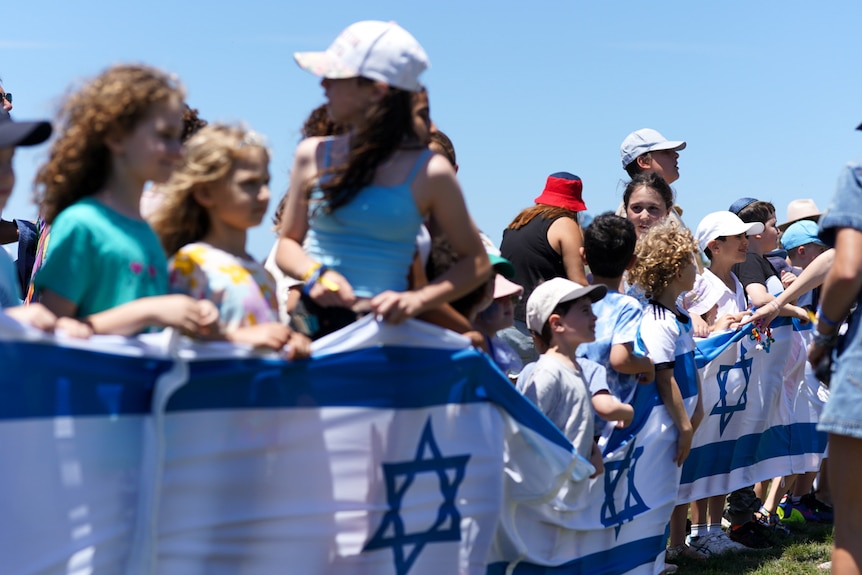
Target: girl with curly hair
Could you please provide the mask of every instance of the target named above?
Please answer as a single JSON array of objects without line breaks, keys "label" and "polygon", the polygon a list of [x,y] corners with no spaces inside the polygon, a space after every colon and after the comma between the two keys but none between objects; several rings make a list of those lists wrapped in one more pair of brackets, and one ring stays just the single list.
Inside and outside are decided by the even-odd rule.
[{"label": "girl with curly hair", "polygon": [[[694,432],[703,417],[699,377],[695,363],[695,348],[691,319],[677,304],[679,296],[693,287],[697,271],[695,260],[698,248],[690,231],[670,220],[652,225],[638,240],[635,251],[636,263],[630,271],[630,279],[641,287],[649,300],[643,314],[637,340],[655,366],[655,380],[658,393],[678,432],[677,449],[673,461],[678,466],[677,485],[681,478],[681,467],[690,452]],[[683,556],[695,559],[706,558],[685,544],[685,532],[688,503],[675,507],[670,524],[670,545],[667,559]]]},{"label": "girl with curly hair", "polygon": [[[362,21],[347,27],[326,52],[298,53],[294,56],[301,67],[321,77],[332,121],[350,126],[348,134],[324,138],[314,137],[303,140],[296,150],[276,259],[281,270],[304,283],[299,305],[290,313],[293,323],[315,338],[354,321],[359,314],[370,313],[395,324],[471,291],[490,276],[489,260],[467,211],[453,168],[444,157],[430,153],[414,122],[412,94],[420,90],[419,76],[429,64],[424,50],[408,32],[392,22]],[[460,258],[448,272],[421,288],[410,290],[408,276],[421,223],[429,218],[446,236]]]},{"label": "girl with curly hair", "polygon": [[221,333],[230,341],[279,350],[288,345],[288,357],[308,356],[310,340],[279,322],[275,280],[246,250],[247,230],[261,223],[269,203],[269,153],[260,136],[244,128],[215,124],[204,127],[186,143],[183,161],[162,189],[163,201],[150,220],[167,253],[173,255],[169,263],[169,281],[172,292],[187,294],[198,300],[211,300],[218,308]]},{"label": "girl with curly hair", "polygon": [[156,235],[142,218],[138,207],[146,182],[166,182],[180,158],[184,91],[175,79],[164,72],[142,65],[118,65],[108,69],[68,98],[59,115],[60,132],[51,149],[47,163],[40,168],[36,180],[43,216],[52,228],[46,258],[34,281],[42,303],[57,315],[87,319],[96,333],[134,334],[150,326],[172,326],[196,332],[216,319],[213,304],[200,304],[188,296],[168,295],[167,260]]}]

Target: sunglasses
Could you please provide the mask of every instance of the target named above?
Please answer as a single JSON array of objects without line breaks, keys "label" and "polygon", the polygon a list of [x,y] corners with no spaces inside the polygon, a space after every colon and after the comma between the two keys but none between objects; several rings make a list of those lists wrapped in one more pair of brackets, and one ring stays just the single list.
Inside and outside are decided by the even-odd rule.
[{"label": "sunglasses", "polygon": [[10,103],[12,103],[13,99],[12,93],[7,92],[1,95],[0,96],[0,102],[4,99]]}]

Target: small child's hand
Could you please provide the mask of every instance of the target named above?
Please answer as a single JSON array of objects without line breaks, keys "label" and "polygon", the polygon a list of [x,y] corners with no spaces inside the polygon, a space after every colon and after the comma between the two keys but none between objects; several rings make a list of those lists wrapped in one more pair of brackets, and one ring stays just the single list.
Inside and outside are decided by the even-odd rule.
[{"label": "small child's hand", "polygon": [[255,347],[262,347],[274,350],[279,351],[287,344],[292,332],[288,327],[280,323],[274,322],[270,322],[251,326],[240,327],[227,334],[227,339],[232,342],[246,344]]},{"label": "small child's hand", "polygon": [[309,357],[311,353],[311,339],[305,335],[295,331],[291,331],[286,345],[288,346],[287,359],[292,360],[304,359]]},{"label": "small child's hand", "polygon": [[633,420],[634,414],[634,409],[632,405],[628,404],[622,404],[624,405],[618,409],[621,411],[621,416],[617,422],[616,427],[619,428],[624,428],[631,424]]},{"label": "small child's hand", "polygon": [[787,271],[783,271],[781,275],[781,282],[784,288],[786,289],[797,279],[796,275],[792,273]]},{"label": "small child's hand", "polygon": [[710,333],[710,328],[706,321],[698,314],[695,313],[691,315],[693,334],[695,337],[704,338],[708,337]]},{"label": "small child's hand", "polygon": [[203,335],[208,335],[218,331],[218,327],[219,311],[217,307],[213,302],[203,299],[205,300],[198,300],[198,312],[200,316],[200,327],[199,332]]},{"label": "small child's hand", "polygon": [[40,303],[35,303],[28,306],[23,305],[7,308],[3,311],[9,316],[18,321],[32,326],[43,331],[53,332],[57,323],[57,316]]},{"label": "small child's hand", "polygon": [[87,339],[93,335],[93,330],[90,325],[73,318],[67,317],[59,317],[53,330],[58,331],[63,331],[67,337],[81,339]]},{"label": "small child's hand", "polygon": [[483,334],[476,330],[472,330],[463,333],[462,335],[470,339],[471,345],[476,348],[486,353],[489,353],[487,342]]},{"label": "small child's hand", "polygon": [[679,430],[677,453],[673,461],[680,467],[681,467],[688,456],[690,452],[693,436],[693,430],[690,426]]},{"label": "small child's hand", "polygon": [[153,305],[152,318],[152,323],[164,327],[171,327],[195,334],[201,333],[201,328],[204,324],[202,312],[206,313],[207,306],[201,304],[196,300],[186,295],[176,294],[172,295],[160,296],[151,299],[158,299],[157,305]]},{"label": "small child's hand", "polygon": [[651,362],[649,364],[649,369],[638,374],[637,377],[637,382],[640,384],[647,384],[652,383],[655,379],[655,365]]}]

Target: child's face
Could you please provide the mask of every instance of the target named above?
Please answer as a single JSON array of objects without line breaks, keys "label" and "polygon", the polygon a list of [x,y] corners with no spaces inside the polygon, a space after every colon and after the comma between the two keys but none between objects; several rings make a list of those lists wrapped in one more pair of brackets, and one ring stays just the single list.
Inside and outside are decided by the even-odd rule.
[{"label": "child's face", "polygon": [[207,202],[200,202],[208,209],[211,220],[218,221],[231,228],[244,231],[260,224],[266,212],[270,197],[269,181],[270,177],[268,166],[269,161],[268,154],[263,148],[253,146],[247,148],[234,164],[234,169],[224,178],[213,186],[206,194],[209,198]]},{"label": "child's face", "polygon": [[327,110],[331,119],[337,123],[354,125],[361,122],[367,109],[375,102],[375,94],[380,90],[375,88],[374,84],[364,83],[355,78],[333,79],[322,78],[321,85],[324,89],[327,100]]},{"label": "child's face", "polygon": [[481,317],[485,325],[487,325],[488,329],[496,332],[514,325],[514,296],[506,296],[494,300],[489,307],[481,313]]},{"label": "child's face", "polygon": [[626,211],[626,217],[635,225],[637,236],[639,237],[655,224],[667,217],[669,210],[661,196],[657,191],[645,186],[640,186],[631,193]]},{"label": "child's face", "polygon": [[595,337],[596,317],[592,310],[592,303],[589,297],[583,297],[574,301],[566,314],[560,317],[560,325],[564,329],[555,335],[565,338],[569,342],[576,345],[581,343],[585,343],[595,341]]},{"label": "child's face", "polygon": [[116,162],[134,179],[143,183],[149,181],[160,183],[167,181],[180,159],[182,146],[181,139],[183,127],[183,110],[180,102],[172,98],[168,101],[156,104],[148,116],[138,123],[130,133],[118,139],[111,147]]},{"label": "child's face", "polygon": [[728,263],[741,263],[745,261],[749,243],[748,236],[744,233],[733,236],[728,236],[723,240],[716,240],[711,242],[710,249],[713,255],[713,261],[717,260]]},{"label": "child's face", "polygon": [[675,150],[650,151],[651,164],[649,168],[663,178],[668,184],[672,184],[679,179],[679,174],[678,163],[679,153]]},{"label": "child's face", "polygon": [[15,176],[12,163],[15,147],[7,147],[5,148],[0,148],[0,213],[3,210],[14,187],[15,181]]},{"label": "child's face", "polygon": [[771,252],[779,247],[778,240],[780,236],[780,232],[777,226],[776,217],[772,217],[764,223],[764,230],[759,234],[749,236],[751,251],[761,255]]}]

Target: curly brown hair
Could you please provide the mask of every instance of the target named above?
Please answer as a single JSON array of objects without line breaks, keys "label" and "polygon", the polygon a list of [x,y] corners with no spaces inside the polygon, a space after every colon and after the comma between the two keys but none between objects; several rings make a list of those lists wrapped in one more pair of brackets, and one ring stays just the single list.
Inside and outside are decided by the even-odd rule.
[{"label": "curly brown hair", "polygon": [[219,183],[231,175],[237,160],[252,147],[261,148],[269,156],[260,136],[242,127],[215,123],[202,128],[185,143],[182,163],[174,171],[169,181],[161,187],[163,199],[150,221],[151,226],[159,237],[167,255],[172,255],[185,245],[201,240],[209,231],[211,225],[208,212],[194,197],[196,190]]},{"label": "curly brown hair", "polygon": [[320,105],[312,111],[306,119],[301,130],[302,138],[328,136],[344,134],[348,131],[348,126],[334,122],[331,118],[328,111],[328,104],[325,103]]},{"label": "curly brown hair", "polygon": [[143,65],[117,65],[108,69],[68,97],[58,114],[59,135],[52,145],[47,162],[39,169],[35,181],[37,200],[41,205],[45,221],[50,224],[63,210],[82,198],[99,192],[104,185],[110,171],[110,155],[105,138],[114,133],[129,134],[146,117],[154,105],[175,99],[181,103],[184,98],[184,89],[175,77],[155,68]]},{"label": "curly brown hair", "polygon": [[[413,121],[413,92],[391,87],[379,103],[368,109],[363,126],[351,136],[347,163],[324,170],[331,176],[319,184],[324,196],[323,209],[329,213],[350,202],[360,190],[372,183],[377,168],[399,149],[420,149],[424,147],[415,131]],[[374,82],[362,77],[356,79],[361,84]]]},{"label": "curly brown hair", "polygon": [[544,219],[553,219],[561,217],[569,217],[579,224],[578,219],[577,212],[564,208],[542,204],[537,204],[521,211],[506,228],[516,230],[532,221],[535,217],[540,217]]},{"label": "curly brown hair", "polygon": [[682,269],[691,263],[698,252],[698,246],[690,231],[671,220],[666,220],[653,226],[638,239],[635,251],[637,259],[635,265],[629,272],[629,279],[640,286],[649,298],[659,297]]}]

